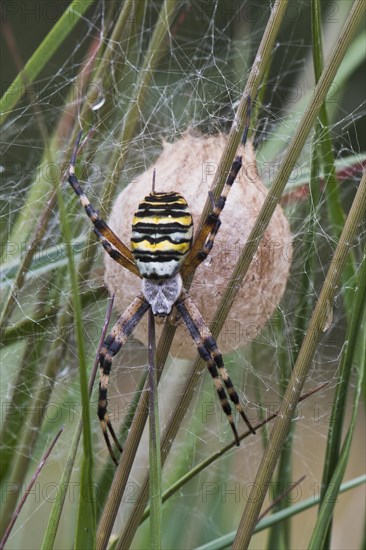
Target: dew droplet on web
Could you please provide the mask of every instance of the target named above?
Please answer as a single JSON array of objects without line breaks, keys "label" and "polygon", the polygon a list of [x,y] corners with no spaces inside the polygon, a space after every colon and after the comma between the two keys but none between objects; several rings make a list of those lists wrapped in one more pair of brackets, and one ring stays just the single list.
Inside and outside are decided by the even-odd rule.
[{"label": "dew droplet on web", "polygon": [[98,98],[95,103],[91,105],[91,110],[96,111],[102,107],[106,101],[105,96],[102,96]]}]

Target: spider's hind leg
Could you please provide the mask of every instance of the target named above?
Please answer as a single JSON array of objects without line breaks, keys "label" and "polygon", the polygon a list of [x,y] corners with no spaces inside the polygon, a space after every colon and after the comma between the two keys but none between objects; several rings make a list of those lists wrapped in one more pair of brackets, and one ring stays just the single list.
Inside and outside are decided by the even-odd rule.
[{"label": "spider's hind leg", "polygon": [[107,446],[112,459],[117,466],[118,462],[112,448],[108,433],[109,432],[118,450],[122,453],[122,448],[119,443],[107,412],[107,394],[110,374],[113,358],[125,343],[132,332],[150,306],[142,295],[139,295],[125,311],[118,320],[107,337],[101,349],[99,358],[100,364],[100,377],[98,407],[98,415],[105,440]]},{"label": "spider's hind leg", "polygon": [[[231,400],[246,423],[251,432],[255,432],[244,412],[239,400],[238,395],[224,365],[222,356],[212,335],[197,308],[187,293],[183,292],[176,304],[177,309],[185,323],[197,347],[199,353],[206,363],[213,380],[223,409],[228,418],[231,427],[233,431],[236,444],[239,445],[239,438],[232,414],[230,405],[227,399],[224,384]],[[218,374],[220,372],[221,380]]]},{"label": "spider's hind leg", "polygon": [[221,378],[223,381],[228,392],[230,399],[234,403],[237,410],[245,422],[250,431],[255,435],[255,431],[249,420],[245,414],[242,406],[240,402],[239,397],[231,380],[227,370],[224,365],[222,355],[218,348],[215,340],[210,333],[204,338],[204,342],[207,349],[211,354],[214,360],[217,365]]}]

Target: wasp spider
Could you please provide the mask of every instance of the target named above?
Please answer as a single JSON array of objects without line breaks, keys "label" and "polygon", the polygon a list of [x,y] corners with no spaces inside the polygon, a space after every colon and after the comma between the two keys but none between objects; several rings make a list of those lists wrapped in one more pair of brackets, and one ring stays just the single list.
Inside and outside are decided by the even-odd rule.
[{"label": "wasp spider", "polygon": [[154,316],[167,317],[174,306],[185,324],[212,377],[223,409],[227,417],[233,432],[236,444],[239,445],[239,438],[226,392],[251,431],[254,431],[244,412],[236,391],[224,365],[222,356],[212,335],[196,306],[183,286],[182,280],[190,275],[207,257],[213,246],[215,237],[220,225],[220,214],[224,207],[228,193],[242,165],[242,158],[238,156],[233,163],[221,195],[201,228],[193,241],[193,222],[186,200],[177,192],[155,192],[154,183],[152,191],[139,205],[132,222],[131,250],[127,247],[100,217],[84,193],[75,175],[75,167],[77,152],[81,136],[80,132],[71,158],[68,180],[93,224],[94,229],[107,253],[118,263],[142,279],[142,291],[120,317],[105,341],[100,353],[100,373],[98,415],[106,444],[113,460],[117,465],[117,460],[111,445],[108,430],[117,448],[123,452],[111,423],[107,411],[107,392],[112,360],[124,344],[145,313],[151,308]]}]

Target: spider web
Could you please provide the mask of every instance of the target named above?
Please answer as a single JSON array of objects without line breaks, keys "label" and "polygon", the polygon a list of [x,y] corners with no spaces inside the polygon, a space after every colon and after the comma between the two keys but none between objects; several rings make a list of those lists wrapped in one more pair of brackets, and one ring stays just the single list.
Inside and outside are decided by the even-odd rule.
[{"label": "spider web", "polygon": [[[120,12],[119,3],[101,1],[89,12],[34,82],[32,96],[26,95],[5,123],[2,134],[1,232],[5,246],[2,282],[4,300],[29,243],[29,229],[32,234],[49,198],[51,176],[39,195],[29,199],[36,178],[48,179],[41,125],[50,140],[58,127],[60,159],[57,169],[62,177],[66,160],[64,156],[74,124],[80,124],[83,105],[93,96],[91,115],[95,133],[90,137],[88,154],[81,153],[82,184],[97,210],[104,182],[110,177],[108,160],[119,145],[118,138],[160,10],[161,2],[148,2],[139,23],[128,40],[110,41],[112,30]],[[3,423],[8,416],[15,386],[19,403],[12,430],[18,434],[33,413],[40,386],[49,390],[43,421],[34,447],[16,447],[16,453],[30,462],[24,488],[57,429],[64,423],[65,430],[8,540],[8,548],[38,548],[57,488],[81,408],[78,375],[78,354],[71,315],[60,328],[60,311],[72,301],[67,279],[67,263],[57,206],[53,202],[51,215],[24,285],[16,298],[2,352],[1,398]],[[181,2],[168,37],[167,50],[151,79],[143,104],[139,105],[137,126],[130,151],[118,184],[119,189],[132,181],[158,157],[164,140],[173,142],[186,131],[208,134],[228,132],[268,17],[269,3],[200,1]],[[299,311],[300,296],[307,281],[309,302],[314,305],[338,241],[327,213],[326,184],[321,185],[316,216],[309,215],[309,145],[300,158],[282,204],[293,234],[293,258],[286,291],[276,311],[254,343],[239,347],[225,356],[225,363],[251,419],[258,420],[261,414],[277,411],[280,401],[281,364],[291,364],[296,354],[296,338],[301,340],[309,320],[308,312]],[[214,463],[176,493],[164,516],[164,547],[185,548],[194,547],[236,529],[263,451],[263,438],[259,432]],[[269,188],[300,117],[301,105],[313,88],[309,5],[293,3],[278,38],[253,135],[262,182]],[[346,323],[342,292],[355,281],[345,280],[328,312],[328,324],[314,360],[307,390],[328,381],[328,387],[299,405],[292,445],[293,482],[305,473],[307,478],[289,498],[294,502],[318,495],[333,396],[338,380],[337,371],[344,343]],[[164,470],[164,487],[232,439],[229,426],[220,409],[210,378],[205,368]],[[366,147],[361,125],[365,110],[361,70],[356,67],[343,95],[336,90],[328,105],[335,156],[340,167],[341,201],[347,212],[361,174],[353,169],[352,177],[344,177],[344,158],[360,156]],[[11,28],[17,43],[15,50],[5,44],[3,93],[14,77],[12,59],[16,50],[25,61],[41,41],[36,32],[27,37],[24,26],[32,24],[45,36],[67,5],[46,7],[40,2],[16,3],[13,13],[6,7],[5,22]],[[114,362],[109,390],[109,407],[118,428],[146,370],[146,349],[133,337]],[[103,253],[100,247],[84,288],[83,327],[89,366],[93,362],[107,305],[107,294],[103,287]],[[165,427],[184,388],[191,362],[170,356],[160,384],[160,423]],[[361,529],[342,529],[351,513],[353,521],[362,505],[362,492],[356,492],[350,509],[350,496],[343,497],[336,516],[335,547],[359,546]],[[146,433],[134,464],[115,530],[116,534],[127,521],[148,465]],[[73,246],[77,260],[81,261],[91,227],[69,188],[61,188],[73,229]],[[324,9],[325,55],[332,49],[348,9],[342,2],[329,2]],[[93,81],[80,88],[76,77],[101,58],[107,45],[115,50],[108,67],[108,89]],[[68,493],[66,508],[56,547],[71,547],[73,528],[68,518],[77,511],[79,478],[76,472]],[[91,409],[96,480],[100,479],[108,459],[96,414],[97,392],[93,389]],[[294,548],[307,545],[315,515],[315,508],[294,521]],[[356,443],[346,476],[351,479],[362,472]],[[313,228],[316,245],[313,264],[307,263],[309,225]],[[359,262],[366,237],[364,225],[352,250]],[[176,513],[195,518],[177,537]],[[15,228],[28,201],[32,204],[26,222],[13,240]],[[134,542],[135,549],[146,546],[147,522]],[[354,440],[364,442],[362,411]],[[44,369],[54,356],[53,377]],[[2,442],[4,452],[15,442],[7,439]],[[11,490],[6,486],[2,501],[6,503]],[[65,104],[71,107],[72,117],[65,117]],[[265,536],[256,543],[263,548]],[[110,325],[118,318],[115,310]]]}]

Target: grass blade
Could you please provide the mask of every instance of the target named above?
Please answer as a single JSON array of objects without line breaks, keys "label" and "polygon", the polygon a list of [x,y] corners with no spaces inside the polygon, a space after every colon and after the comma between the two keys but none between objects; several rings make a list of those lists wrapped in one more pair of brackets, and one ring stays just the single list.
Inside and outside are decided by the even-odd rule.
[{"label": "grass blade", "polygon": [[[356,36],[350,45],[335,77],[332,86],[328,92],[327,99],[331,105],[334,89],[339,90],[343,89],[351,75],[365,63],[365,50],[366,32],[361,32],[359,36]],[[300,102],[300,104],[295,104],[290,106],[290,112],[276,128],[276,139],[272,139],[264,142],[261,148],[261,152],[268,163],[272,161],[280,156],[288,137],[288,127],[291,126],[291,121],[300,114],[304,113],[307,105],[314,91],[310,90]],[[335,103],[333,99],[333,105],[338,105],[338,101]],[[336,113],[334,108],[333,113]]]},{"label": "grass blade", "polygon": [[20,100],[24,93],[24,82],[32,83],[50,59],[55,52],[62,44],[85,12],[93,4],[94,0],[84,0],[81,2],[78,0],[73,0],[66,10],[28,61],[23,69],[4,94],[0,100],[0,124],[4,123],[14,107]]},{"label": "grass blade", "polygon": [[[365,372],[365,360],[359,370],[359,374],[352,417],[345,441],[343,445],[339,460],[333,476],[326,492],[324,496],[323,503],[320,508],[317,521],[309,547],[310,550],[317,550],[323,548],[327,538],[329,526],[331,522],[336,501],[335,495],[338,495],[340,487],[348,461],[352,439],[358,413],[358,407],[361,394],[363,379]],[[364,331],[363,338],[363,348],[364,358],[366,355],[366,337]],[[364,317],[364,323],[366,321]]]},{"label": "grass blade", "polygon": [[[53,505],[49,519],[42,546],[42,550],[48,550],[54,547],[55,540],[66,496],[74,466],[77,451],[83,427],[83,417],[81,417],[78,423],[71,445],[64,470],[60,481],[58,493]],[[88,387],[89,396],[91,395],[99,362],[99,353],[105,338],[113,307],[114,298],[112,297],[108,306],[102,331],[97,349],[96,356],[90,377]]]},{"label": "grass blade", "polygon": [[[322,490],[320,500],[320,508],[317,523],[314,530],[310,548],[326,548],[330,546],[331,530],[331,521],[338,491],[347,463],[358,410],[366,359],[366,332],[365,328],[366,320],[365,314],[366,308],[366,249],[359,275],[353,305],[353,313],[346,339],[346,345],[342,355],[340,369],[340,380],[337,386],[330,421],[330,425],[322,483]],[[357,364],[355,360],[355,352],[358,348],[358,340],[360,345],[360,361],[358,365],[358,380],[351,422],[341,452],[340,451],[342,431],[345,413],[346,398],[352,368]],[[364,330],[359,329],[363,326]]]},{"label": "grass blade", "polygon": [[155,341],[155,320],[151,308],[148,311],[149,334],[148,351],[148,369],[149,391],[149,425],[150,429],[149,448],[150,493],[150,507],[151,511],[150,520],[150,548],[153,550],[158,550],[161,548],[162,532],[162,500],[161,477],[160,435],[160,430],[159,421],[157,377],[155,365],[156,339]]},{"label": "grass blade", "polygon": [[[334,236],[338,241],[344,224],[345,216],[341,202],[333,149],[332,140],[330,133],[326,103],[324,101],[320,109],[319,116],[319,122],[321,126],[321,132],[318,125],[320,155],[323,171],[326,176],[325,191],[328,214]],[[311,8],[312,18],[313,54],[315,78],[316,83],[319,81],[323,68],[322,34],[321,29],[321,9],[319,0],[312,0]],[[344,281],[350,281],[354,275],[354,268],[351,254],[344,271]],[[348,317],[350,317],[352,296],[348,290],[349,286],[346,283],[343,290],[345,303]]]},{"label": "grass blade", "polygon": [[270,443],[264,454],[253,485],[255,489],[255,496],[251,493],[239,527],[237,536],[234,545],[236,549],[247,548],[266,493],[266,489],[271,478],[280,452],[288,432],[296,402],[304,384],[321,334],[327,323],[327,304],[333,304],[334,298],[347,257],[349,250],[357,232],[357,227],[365,215],[366,205],[366,171],[365,171],[354,200],[343,231],[325,280],[316,306],[310,321],[308,329],[298,356],[290,382],[280,409],[280,413],[274,423],[270,438]]},{"label": "grass blade", "polygon": [[14,513],[8,526],[0,543],[0,550],[3,550],[4,546],[19,515],[23,506],[37,479],[47,460],[53,449],[63,430],[63,428],[61,428],[56,435],[53,440],[50,446],[41,460],[32,478],[30,483],[27,488],[17,508]]},{"label": "grass blade", "polygon": [[83,433],[83,456],[81,472],[81,480],[79,510],[77,526],[76,543],[76,548],[90,548],[94,547],[95,539],[96,515],[95,504],[95,498],[90,492],[94,489],[92,472],[93,464],[93,453],[91,441],[90,416],[88,387],[86,358],[83,329],[82,307],[79,288],[79,284],[71,242],[71,232],[64,204],[61,190],[59,185],[58,190],[58,200],[60,215],[60,219],[63,236],[69,262],[69,271],[72,293],[72,300],[74,312],[74,323],[78,352],[80,383],[80,389],[82,405]]},{"label": "grass blade", "polygon": [[[266,517],[259,522],[254,529],[254,533],[257,533],[285,520],[305,511],[306,510],[311,508],[319,503],[319,496],[306,499],[290,507],[275,513],[275,514]],[[235,533],[234,531],[203,545],[197,547],[196,550],[222,550],[231,546],[235,538]],[[347,482],[341,485],[339,490],[339,494],[343,493],[366,483],[366,475],[362,475]]]}]

